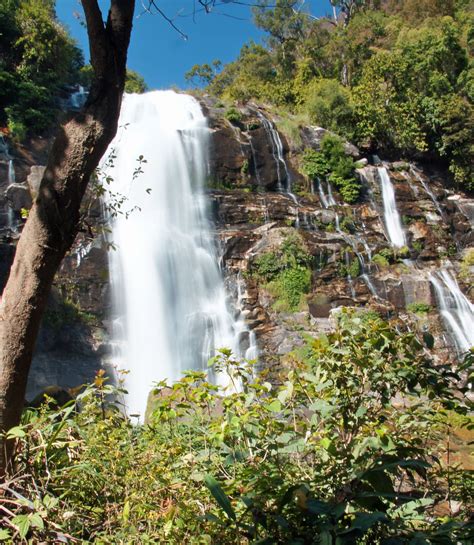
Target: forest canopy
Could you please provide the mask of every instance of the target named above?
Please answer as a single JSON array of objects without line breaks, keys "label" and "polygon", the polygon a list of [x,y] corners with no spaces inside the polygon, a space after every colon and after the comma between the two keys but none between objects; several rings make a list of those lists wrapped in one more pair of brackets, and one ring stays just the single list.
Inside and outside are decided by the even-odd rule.
[{"label": "forest canopy", "polygon": [[472,0],[408,0],[377,2],[368,1],[332,2],[342,8],[337,20],[314,17],[302,9],[299,0],[261,0],[258,7],[253,8],[255,24],[267,33],[264,46],[250,42],[243,47],[237,60],[222,67],[216,60],[212,65],[193,66],[187,78],[206,85],[207,90],[229,100],[246,101],[253,99],[269,104],[308,123],[324,126],[370,150],[379,150],[384,153],[439,160],[448,164],[455,181],[470,189],[474,189],[474,55],[474,5]]}]

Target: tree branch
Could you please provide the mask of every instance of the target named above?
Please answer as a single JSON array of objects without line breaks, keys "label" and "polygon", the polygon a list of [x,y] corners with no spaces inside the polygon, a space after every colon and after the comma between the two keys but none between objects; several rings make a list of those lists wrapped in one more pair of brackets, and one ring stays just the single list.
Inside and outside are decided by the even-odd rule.
[{"label": "tree branch", "polygon": [[91,63],[96,73],[102,71],[106,63],[107,51],[107,43],[105,30],[102,13],[98,5],[97,0],[81,0],[85,15],[88,35],[91,58]]}]

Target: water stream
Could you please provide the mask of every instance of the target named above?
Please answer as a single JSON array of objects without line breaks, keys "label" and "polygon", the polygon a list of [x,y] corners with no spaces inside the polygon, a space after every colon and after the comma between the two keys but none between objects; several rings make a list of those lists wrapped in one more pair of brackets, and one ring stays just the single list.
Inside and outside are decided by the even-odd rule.
[{"label": "water stream", "polygon": [[[113,178],[113,192],[107,192],[106,202],[109,208],[123,196],[127,199],[121,206],[122,213],[111,219],[111,239],[117,250],[110,252],[110,267],[116,319],[113,333],[116,344],[120,346],[119,367],[130,370],[125,385],[129,393],[126,403],[130,414],[144,414],[148,394],[154,382],[164,379],[175,380],[187,369],[207,369],[207,361],[219,347],[231,348],[236,356],[256,353],[255,338],[248,334],[249,343],[242,350],[240,342],[245,326],[237,311],[230,308],[220,268],[216,245],[207,218],[207,200],[203,189],[207,165],[208,131],[206,120],[197,101],[189,96],[168,91],[156,91],[142,95],[126,95],[122,109],[119,132],[110,149],[114,152],[113,166],[106,166],[107,156],[104,161],[105,174]],[[143,156],[147,163],[137,161],[138,156]],[[138,166],[144,171],[136,176]]]},{"label": "water stream", "polygon": [[394,247],[401,247],[406,246],[406,240],[396,202],[394,189],[388,172],[385,167],[377,167],[381,186],[384,210],[384,220],[388,239]]},{"label": "water stream", "polygon": [[446,267],[439,271],[435,272],[430,275],[430,281],[433,285],[438,303],[439,309],[447,330],[450,334],[454,342],[459,353],[462,354],[474,346],[474,306],[461,291],[457,282],[454,276]]}]

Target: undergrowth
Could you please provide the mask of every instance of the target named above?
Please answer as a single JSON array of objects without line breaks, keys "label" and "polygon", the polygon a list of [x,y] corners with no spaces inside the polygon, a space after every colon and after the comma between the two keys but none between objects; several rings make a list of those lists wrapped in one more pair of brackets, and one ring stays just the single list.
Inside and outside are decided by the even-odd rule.
[{"label": "undergrowth", "polygon": [[[208,381],[205,372],[189,372],[172,386],[162,382],[155,387],[146,424],[134,424],[121,411],[122,391],[106,383],[103,373],[73,402],[61,408],[51,408],[51,402],[39,409],[25,411],[21,425],[8,432],[15,445],[14,463],[0,495],[1,524],[0,539],[5,543],[196,544],[372,544],[472,544],[473,526],[468,517],[473,488],[468,472],[449,464],[449,430],[456,413],[456,425],[466,425],[467,399],[456,375],[448,368],[435,366],[413,333],[400,333],[377,317],[343,312],[333,333],[310,340],[286,359],[285,372],[269,381],[265,373],[256,375],[251,363],[236,361],[228,350],[222,350],[211,362],[215,372],[241,386],[224,395]],[[457,511],[446,514],[446,505],[458,505]],[[465,364],[472,364],[472,352]]]}]

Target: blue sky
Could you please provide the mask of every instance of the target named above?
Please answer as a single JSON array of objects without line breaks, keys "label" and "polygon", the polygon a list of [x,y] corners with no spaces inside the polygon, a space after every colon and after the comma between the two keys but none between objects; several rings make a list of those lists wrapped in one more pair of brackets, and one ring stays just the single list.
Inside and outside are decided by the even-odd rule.
[{"label": "blue sky", "polygon": [[[185,41],[160,15],[141,14],[142,0],[137,0],[137,16],[134,22],[134,26],[129,54],[128,66],[142,74],[151,88],[167,88],[174,85],[185,87],[184,73],[194,65],[218,59],[225,63],[235,60],[243,44],[252,39],[259,42],[263,35],[252,23],[251,9],[243,5],[224,2],[210,14],[197,10],[193,21],[193,6],[201,7],[196,0],[156,0],[157,4],[189,38]],[[83,14],[79,0],[57,0],[57,13],[59,18],[68,28],[85,52],[86,61],[88,61],[88,48],[86,31],[75,14]],[[313,15],[323,15],[330,12],[329,0],[307,0],[306,4]],[[239,0],[243,3],[252,3],[252,0]],[[106,7],[108,2],[101,0],[101,5]]]}]

